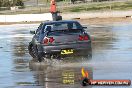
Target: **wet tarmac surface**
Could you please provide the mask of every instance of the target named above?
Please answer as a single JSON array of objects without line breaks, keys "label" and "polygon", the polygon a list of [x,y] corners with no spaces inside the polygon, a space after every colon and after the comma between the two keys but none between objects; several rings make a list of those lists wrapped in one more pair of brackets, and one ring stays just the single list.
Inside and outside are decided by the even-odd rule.
[{"label": "wet tarmac surface", "polygon": [[[88,25],[88,29],[87,31],[91,34],[93,42],[92,47],[92,58],[87,60],[83,61],[83,57],[71,57],[66,60],[62,61],[57,61],[57,60],[46,62],[39,63],[37,62],[32,61],[32,57],[28,54],[27,46],[28,46],[29,41],[31,41],[32,35],[28,33],[31,30],[35,30],[39,24],[25,24],[0,26],[0,59],[0,88],[83,88],[81,85],[79,80],[81,76],[81,68],[84,67],[86,71],[87,70],[88,70],[90,78],[95,79],[128,79],[132,80],[132,47],[132,23],[118,23],[114,24],[92,25]],[[106,86],[88,86],[84,88],[107,88]],[[127,86],[123,87],[119,86],[120,87],[114,86],[110,86],[109,88],[131,88],[132,86]],[[67,84],[66,80],[70,80],[69,84]]]}]

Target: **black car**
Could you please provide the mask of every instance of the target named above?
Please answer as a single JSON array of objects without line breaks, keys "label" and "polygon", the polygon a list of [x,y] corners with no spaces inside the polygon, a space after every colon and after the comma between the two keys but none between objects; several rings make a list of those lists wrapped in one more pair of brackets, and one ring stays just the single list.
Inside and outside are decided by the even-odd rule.
[{"label": "black car", "polygon": [[86,31],[84,29],[87,27],[82,27],[82,26],[79,22],[75,21],[66,21],[60,20],[62,21],[54,21],[42,22],[36,31],[31,31],[32,35],[33,33],[34,35],[31,42],[29,43],[29,47],[28,47],[30,55],[34,58],[37,58],[38,61],[41,62],[43,58],[44,57],[48,57],[46,58],[53,56],[55,58],[57,58],[61,56],[74,55],[86,55],[91,54],[91,41],[90,37]]}]

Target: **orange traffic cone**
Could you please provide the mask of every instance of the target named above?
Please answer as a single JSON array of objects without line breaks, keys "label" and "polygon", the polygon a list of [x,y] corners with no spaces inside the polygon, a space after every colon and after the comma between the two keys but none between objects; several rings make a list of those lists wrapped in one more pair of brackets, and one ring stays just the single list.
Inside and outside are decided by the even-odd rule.
[{"label": "orange traffic cone", "polygon": [[56,5],[55,0],[51,0],[50,7],[50,11],[51,13],[55,13],[56,11]]}]

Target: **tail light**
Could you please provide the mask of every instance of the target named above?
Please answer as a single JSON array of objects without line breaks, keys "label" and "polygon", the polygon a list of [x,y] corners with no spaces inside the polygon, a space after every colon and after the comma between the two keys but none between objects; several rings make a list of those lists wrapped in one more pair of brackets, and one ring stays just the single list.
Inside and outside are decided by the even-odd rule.
[{"label": "tail light", "polygon": [[50,37],[49,40],[50,44],[51,42],[52,44],[55,39],[52,37]]},{"label": "tail light", "polygon": [[83,36],[79,35],[79,38],[78,38],[81,42],[83,40]]},{"label": "tail light", "polygon": [[86,35],[83,36],[81,35],[80,34],[78,40],[82,41],[85,40],[89,40],[88,36]]},{"label": "tail light", "polygon": [[86,34],[84,37],[84,40],[88,40],[88,36]]},{"label": "tail light", "polygon": [[52,37],[48,37],[50,38],[44,38],[43,42],[44,44],[53,43],[55,39]]},{"label": "tail light", "polygon": [[43,41],[44,44],[48,44],[48,38],[45,38]]}]

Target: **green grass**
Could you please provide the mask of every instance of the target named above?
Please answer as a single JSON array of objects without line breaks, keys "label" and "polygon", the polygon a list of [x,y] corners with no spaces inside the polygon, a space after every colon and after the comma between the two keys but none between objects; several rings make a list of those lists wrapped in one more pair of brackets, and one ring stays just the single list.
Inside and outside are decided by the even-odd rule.
[{"label": "green grass", "polygon": [[66,11],[71,12],[75,12],[88,11],[94,11],[98,10],[96,11],[105,10],[128,10],[132,9],[132,1],[129,1],[125,2],[120,2],[106,3],[101,3],[91,4],[87,4],[79,6],[75,6],[71,8],[71,7],[65,9]]},{"label": "green grass", "polygon": [[[59,11],[64,12],[83,12],[87,11],[85,12],[90,11],[102,11],[117,10],[132,10],[132,1],[128,1],[124,2],[104,2],[88,3],[75,4],[75,5],[70,4],[62,5],[57,7]],[[0,12],[0,14],[21,14],[26,13],[24,14],[37,13],[42,13],[49,12],[49,8],[50,4],[49,4],[45,7],[25,7],[26,10],[21,10],[23,9],[16,11],[11,11],[7,10],[9,11]],[[59,2],[59,4],[64,4],[63,2]]]}]

